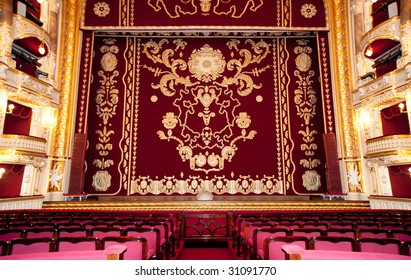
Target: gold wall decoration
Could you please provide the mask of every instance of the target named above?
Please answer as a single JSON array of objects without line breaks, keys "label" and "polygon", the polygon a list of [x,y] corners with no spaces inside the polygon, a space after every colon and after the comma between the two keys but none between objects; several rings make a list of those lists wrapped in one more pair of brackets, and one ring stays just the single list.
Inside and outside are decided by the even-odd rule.
[{"label": "gold wall decoration", "polygon": [[110,13],[110,9],[109,5],[105,2],[98,2],[94,4],[94,9],[93,9],[95,14],[100,17],[105,17]]},{"label": "gold wall decoration", "polygon": [[317,13],[317,11],[316,7],[312,4],[304,4],[301,8],[300,13],[306,18],[310,18],[314,17]]},{"label": "gold wall decoration", "polygon": [[[148,5],[153,8],[155,12],[163,11],[171,18],[178,18],[182,15],[193,15],[197,13],[197,7],[194,3],[194,0],[176,0],[172,2],[174,3],[170,3],[170,1],[164,0],[148,0]],[[203,9],[206,8],[207,3],[201,2]]]},{"label": "gold wall decoration", "polygon": [[98,71],[100,87],[95,98],[97,109],[97,116],[101,119],[103,124],[102,129],[98,129],[94,132],[99,135],[98,142],[95,147],[101,157],[93,160],[93,164],[102,170],[96,172],[93,176],[93,181],[92,186],[99,191],[106,191],[111,185],[111,175],[105,170],[114,164],[113,160],[109,158],[110,151],[112,150],[111,135],[116,133],[111,127],[110,119],[117,114],[117,110],[119,98],[119,91],[116,86],[116,82],[115,78],[119,75],[119,71],[117,69],[118,60],[115,54],[118,53],[119,49],[116,45],[116,39],[104,39],[105,45],[100,47],[100,51],[103,55],[100,61],[100,65],[102,70]]},{"label": "gold wall decoration", "polygon": [[[197,5],[194,0],[177,0],[171,3],[170,1],[164,0],[148,0],[147,4],[156,12],[163,12],[167,14],[167,16],[174,19],[179,18],[183,15],[194,15],[201,11],[201,15],[206,16],[210,15],[211,10],[215,15],[221,15],[228,16],[232,18],[242,18],[247,13],[256,12],[264,4],[263,0],[247,0],[240,3],[236,0],[216,0],[215,2],[211,0],[200,0],[199,7]],[[307,14],[308,7],[303,11]],[[312,8],[309,13],[312,14],[314,10]]]},{"label": "gold wall decoration", "polygon": [[[155,63],[162,64],[168,71],[161,70],[150,66],[144,67],[160,77],[160,83],[151,85],[153,89],[160,89],[165,96],[177,98],[174,104],[178,109],[179,115],[169,112],[164,115],[162,123],[165,129],[157,132],[161,140],[178,142],[177,150],[183,162],[188,162],[191,169],[206,172],[223,170],[225,161],[231,162],[238,148],[235,142],[239,141],[252,140],[257,132],[249,127],[252,121],[247,112],[236,112],[242,101],[235,96],[247,96],[262,86],[254,83],[252,76],[266,70],[269,66],[259,64],[270,52],[269,44],[263,41],[255,42],[251,39],[247,41],[252,47],[253,52],[247,49],[238,49],[238,41],[233,39],[227,43],[228,48],[234,50],[242,56],[236,57],[232,51],[232,58],[227,62],[220,50],[211,48],[207,43],[192,52],[188,61],[174,58],[175,50],[184,50],[187,43],[183,40],[174,40],[175,49],[163,49],[163,44],[167,41],[163,39],[158,42],[150,41],[144,45],[143,52],[147,57]],[[190,124],[198,117],[202,119],[203,125],[199,128],[194,127]],[[177,70],[189,68],[190,77],[180,75]],[[178,123],[181,128],[181,134],[173,132]],[[237,135],[233,134],[235,126],[241,129],[241,133]],[[178,92],[175,85],[183,85],[184,89]],[[255,69],[251,72],[246,68],[255,64]],[[215,111],[209,109],[212,104]],[[235,86],[235,91],[229,86]],[[215,120],[219,115],[220,119]]]},{"label": "gold wall decoration", "polygon": [[315,134],[319,133],[314,129],[312,129],[312,120],[316,114],[316,108],[318,101],[316,90],[312,87],[313,79],[316,75],[315,71],[312,68],[312,60],[309,54],[313,52],[313,49],[306,44],[309,41],[303,40],[298,40],[298,46],[294,48],[294,51],[297,56],[295,60],[296,68],[294,74],[296,77],[297,88],[294,92],[294,101],[296,105],[297,115],[304,120],[305,129],[299,131],[299,134],[302,135],[302,142],[300,148],[304,153],[307,158],[301,159],[300,164],[307,169],[303,175],[303,185],[307,190],[316,191],[321,187],[321,176],[313,169],[317,167],[321,164],[321,159],[313,158],[318,147],[315,142]]}]

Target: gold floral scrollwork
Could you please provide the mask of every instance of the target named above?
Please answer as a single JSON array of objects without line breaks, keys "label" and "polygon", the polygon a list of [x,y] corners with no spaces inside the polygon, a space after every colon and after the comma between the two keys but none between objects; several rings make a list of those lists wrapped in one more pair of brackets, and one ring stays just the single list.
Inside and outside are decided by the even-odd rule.
[{"label": "gold floral scrollwork", "polygon": [[296,106],[297,116],[303,119],[305,129],[298,130],[298,134],[302,135],[302,143],[299,147],[306,157],[300,160],[300,164],[307,169],[303,175],[302,174],[303,186],[310,191],[317,191],[321,186],[321,176],[313,169],[319,166],[322,162],[318,159],[314,158],[315,154],[318,149],[318,147],[315,141],[315,136],[318,132],[310,127],[312,127],[311,121],[316,116],[316,107],[318,102],[317,93],[313,86],[313,77],[315,77],[315,71],[311,69],[312,65],[312,58],[308,55],[312,53],[312,48],[308,46],[308,41],[303,39],[297,41],[298,46],[294,48],[294,53],[298,55],[295,60],[296,68],[294,74],[297,78],[296,82],[297,88],[294,92],[294,101]]},{"label": "gold floral scrollwork", "polygon": [[307,170],[303,175],[303,185],[307,190],[312,191],[316,191],[320,188],[321,184],[321,176],[314,170]]},{"label": "gold floral scrollwork", "polygon": [[[156,64],[162,64],[163,68],[144,64],[144,68],[153,73],[155,77],[159,76],[159,84],[152,84],[152,89],[159,89],[165,97],[174,97],[173,107],[177,110],[166,112],[161,121],[165,129],[157,132],[160,139],[169,141],[174,139],[178,144],[177,149],[183,162],[188,161],[191,170],[207,172],[223,170],[225,162],[230,162],[234,156],[238,148],[236,144],[239,140],[250,140],[254,138],[257,132],[251,129],[252,121],[251,116],[245,112],[238,112],[241,103],[239,97],[246,96],[262,86],[254,83],[253,76],[257,77],[270,66],[256,67],[248,69],[251,65],[258,64],[269,54],[269,45],[262,41],[257,43],[251,40],[245,40],[251,46],[251,50],[247,48],[239,49],[239,40],[231,40],[226,45],[231,51],[232,58],[227,61],[219,49],[214,49],[208,44],[192,51],[187,62],[177,54],[177,50],[183,50],[188,43],[180,39],[173,41],[174,48],[164,48],[170,42],[164,38],[158,42],[150,41],[144,45],[143,53]],[[193,122],[198,126],[192,126]],[[237,52],[239,58],[235,57]]]},{"label": "gold floral scrollwork", "polygon": [[96,15],[100,17],[105,17],[110,13],[110,9],[109,5],[105,2],[97,2],[96,4],[95,2],[94,8],[93,10]]},{"label": "gold floral scrollwork", "polygon": [[111,175],[106,171],[97,171],[93,176],[92,186],[93,186],[95,190],[105,192],[103,191],[107,191],[111,185]]},{"label": "gold floral scrollwork", "polygon": [[301,8],[300,13],[306,18],[310,18],[314,17],[317,13],[317,11],[316,7],[312,4],[304,4]]},{"label": "gold floral scrollwork", "polygon": [[108,157],[113,148],[111,141],[111,135],[115,134],[114,130],[110,129],[111,125],[109,122],[116,114],[119,98],[119,92],[116,86],[116,82],[115,78],[119,75],[119,71],[116,70],[118,62],[116,55],[120,49],[115,44],[117,40],[111,39],[104,39],[105,44],[99,49],[103,54],[100,60],[100,65],[102,70],[98,71],[100,87],[97,89],[97,93],[95,98],[97,109],[97,115],[102,121],[102,128],[95,131],[98,136],[98,141],[95,146],[95,148],[101,158],[94,159],[93,163],[97,168],[102,169],[94,173],[92,187],[98,191],[107,191],[111,184],[111,175],[106,171],[104,169],[108,168],[114,164],[114,161]]}]

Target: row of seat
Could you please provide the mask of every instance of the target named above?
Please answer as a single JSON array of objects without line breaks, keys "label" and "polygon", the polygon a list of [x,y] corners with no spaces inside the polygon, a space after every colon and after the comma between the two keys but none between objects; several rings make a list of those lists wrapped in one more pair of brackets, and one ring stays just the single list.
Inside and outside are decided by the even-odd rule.
[{"label": "row of seat", "polygon": [[[327,236],[331,237],[334,236],[350,238],[354,241],[361,238],[375,238],[396,239],[400,242],[411,240],[411,232],[408,227],[389,227],[383,228],[380,223],[375,223],[359,221],[355,223],[347,221],[337,221],[331,222],[306,220],[306,222],[294,220],[292,221],[285,221],[281,220],[277,217],[264,216],[260,215],[252,216],[237,216],[233,223],[233,243],[232,247],[237,251],[236,253],[239,258],[242,254],[245,259],[252,257],[253,247],[255,248],[257,243],[256,230],[262,228],[269,229],[272,234],[288,236],[299,236],[309,238]],[[259,240],[260,244],[259,248],[262,250],[262,236]],[[269,235],[264,237],[270,237]]]},{"label": "row of seat", "polygon": [[52,227],[34,227],[22,229],[23,228],[6,228],[0,230],[0,240],[7,242],[13,242],[16,240],[30,244],[31,240],[38,238],[48,238],[54,240],[58,240],[62,238],[86,237],[102,239],[106,237],[138,236],[146,238],[149,246],[149,258],[154,259],[159,259],[168,258],[175,255],[176,239],[173,232],[169,230],[170,225],[166,221],[158,220],[142,223],[131,227],[125,227],[125,228],[109,226],[97,226],[89,228],[83,227],[60,227],[56,228]]},{"label": "row of seat", "polygon": [[263,244],[261,248],[257,247],[255,253],[254,251],[250,258],[268,260],[277,259],[281,260],[285,259],[284,253],[282,250],[282,246],[288,244],[297,245],[307,250],[312,250],[331,251],[335,253],[340,252],[359,252],[378,253],[391,255],[402,256],[410,256],[411,241],[402,242],[399,240],[391,238],[363,238],[355,239],[347,237],[319,236],[308,238],[304,236],[271,236],[263,239]]},{"label": "row of seat", "polygon": [[[108,236],[101,238],[89,236],[62,237],[54,238],[47,237],[27,238],[16,238],[9,241],[0,240],[0,260],[4,255],[8,259],[22,259],[22,256],[30,257],[32,254],[41,255],[43,259],[47,259],[47,253],[58,252],[66,252],[69,254],[65,254],[66,258],[70,258],[70,252],[77,256],[81,252],[87,252],[105,250],[114,245],[126,245],[127,249],[122,255],[121,258],[127,260],[146,260],[150,258],[157,258],[160,256],[155,253],[149,252],[149,241],[145,236],[148,234],[142,234],[142,236],[140,231],[138,236],[131,235],[127,236]],[[54,254],[50,255],[50,259],[54,258]],[[88,259],[93,259],[92,253]],[[148,229],[144,229],[144,231],[149,231]]]}]

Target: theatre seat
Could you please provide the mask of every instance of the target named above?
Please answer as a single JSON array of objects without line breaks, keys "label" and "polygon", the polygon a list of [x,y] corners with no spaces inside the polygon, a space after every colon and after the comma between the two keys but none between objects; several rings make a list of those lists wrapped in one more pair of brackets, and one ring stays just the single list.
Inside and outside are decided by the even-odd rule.
[{"label": "theatre seat", "polygon": [[147,241],[148,252],[148,256],[147,259],[163,259],[164,257],[160,249],[160,239],[161,241],[160,231],[158,228],[148,227],[146,228],[129,228],[125,229],[125,235],[128,236],[144,237]]},{"label": "theatre seat", "polygon": [[345,237],[351,237],[349,238],[355,239],[356,237],[356,230],[355,230],[351,228],[329,228],[329,229],[325,231],[325,236]]},{"label": "theatre seat", "polygon": [[127,246],[127,250],[123,254],[123,260],[147,260],[148,256],[148,248],[147,239],[143,237],[129,236],[111,236],[109,237],[104,237],[101,241],[102,248],[103,250],[113,245],[117,245],[119,244]]},{"label": "theatre seat", "polygon": [[8,251],[9,242],[8,241],[0,240],[0,256],[2,256],[7,255]]},{"label": "theatre seat", "polygon": [[332,222],[329,224],[329,228],[332,229],[355,229],[355,223],[348,221],[344,221],[346,222],[339,221],[341,222]]},{"label": "theatre seat", "polygon": [[39,238],[19,238],[9,241],[8,254],[9,255],[15,254],[38,253],[53,252],[55,249],[55,243],[53,238],[45,237]]},{"label": "theatre seat", "polygon": [[250,255],[250,259],[263,259],[264,257],[264,253],[263,249],[264,245],[264,240],[269,237],[283,236],[287,236],[290,232],[286,229],[282,228],[259,228],[254,231],[253,238],[253,245],[252,243],[253,253]]},{"label": "theatre seat", "polygon": [[8,228],[0,230],[0,240],[7,241],[9,241],[16,238],[23,238],[24,236],[24,231],[23,229],[15,228]]},{"label": "theatre seat", "polygon": [[42,227],[36,228],[38,227],[31,227],[33,228],[29,228],[24,231],[24,237],[29,238],[45,237],[54,238],[56,234],[56,232],[55,228],[49,227]]},{"label": "theatre seat", "polygon": [[401,241],[407,241],[411,240],[411,231],[409,230],[392,230],[390,231],[390,235],[389,237],[397,239]]},{"label": "theatre seat", "polygon": [[326,250],[347,251],[355,251],[355,239],[348,237],[325,236],[324,236],[320,236],[318,237],[314,237],[310,238],[309,243],[309,249],[314,250],[318,249],[319,250]]},{"label": "theatre seat", "polygon": [[407,240],[407,241],[402,242],[402,254],[404,255],[411,256],[411,240]]},{"label": "theatre seat", "polygon": [[259,228],[272,228],[273,224],[272,223],[264,222],[253,222],[245,225],[244,231],[243,252],[243,258],[246,259],[249,257],[254,260],[255,256],[255,251],[253,247],[253,241],[254,235],[256,231],[255,230]]},{"label": "theatre seat", "polygon": [[308,238],[301,236],[278,236],[274,237],[269,237],[264,240],[263,250],[264,254],[264,260],[285,260],[285,256],[282,250],[282,246],[288,244],[298,245],[305,249],[308,249]]},{"label": "theatre seat", "polygon": [[379,228],[364,228],[362,229],[358,229],[356,238],[364,238],[368,237],[375,238],[388,238],[389,236],[389,231],[385,229]]},{"label": "theatre seat", "polygon": [[152,221],[150,222],[144,222],[140,224],[141,229],[142,228],[154,228],[159,229],[160,233],[160,253],[167,259],[169,259],[170,253],[170,249],[168,224],[165,222],[156,221]]},{"label": "theatre seat", "polygon": [[56,233],[56,237],[66,237],[83,236],[90,236],[89,231],[83,227],[69,227],[67,228],[58,228]]},{"label": "theatre seat", "polygon": [[325,235],[325,230],[323,230],[319,228],[297,228],[289,231],[289,235],[292,236],[304,236],[308,238],[310,238],[314,236],[321,236]]},{"label": "theatre seat", "polygon": [[104,237],[111,236],[120,236],[124,235],[124,231],[120,228],[119,227],[103,226],[99,226],[97,227],[93,227],[90,229],[89,230],[90,235],[98,238],[101,239]]},{"label": "theatre seat", "polygon": [[56,240],[56,251],[72,251],[93,250],[100,250],[101,248],[101,241],[99,238],[90,236],[77,236],[75,237],[58,237]]},{"label": "theatre seat", "polygon": [[384,253],[389,254],[401,254],[402,252],[402,245],[401,241],[396,239],[390,238],[360,238],[355,241],[356,249],[357,251],[366,252]]}]

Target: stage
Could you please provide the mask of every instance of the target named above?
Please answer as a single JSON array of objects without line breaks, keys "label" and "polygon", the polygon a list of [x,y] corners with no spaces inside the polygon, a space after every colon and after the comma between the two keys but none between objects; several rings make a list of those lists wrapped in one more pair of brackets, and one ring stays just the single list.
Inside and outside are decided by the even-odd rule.
[{"label": "stage", "polygon": [[131,210],[142,211],[196,211],[260,211],[283,210],[312,210],[316,211],[321,210],[327,210],[331,211],[342,210],[366,210],[370,209],[370,203],[367,201],[349,201],[337,198],[333,199],[326,197],[295,196],[291,197],[267,196],[218,196],[209,201],[200,201],[196,200],[195,196],[155,196],[123,197],[90,197],[85,200],[79,201],[75,201],[43,202],[43,209],[58,210],[71,210],[75,209],[82,210],[102,210],[119,211],[123,210],[127,211]]}]

